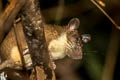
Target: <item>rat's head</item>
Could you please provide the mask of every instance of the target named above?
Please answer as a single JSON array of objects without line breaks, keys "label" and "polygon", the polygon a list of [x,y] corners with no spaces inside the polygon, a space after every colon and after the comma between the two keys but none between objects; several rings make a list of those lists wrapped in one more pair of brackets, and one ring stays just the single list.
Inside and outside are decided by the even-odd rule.
[{"label": "rat's head", "polygon": [[67,55],[73,59],[82,59],[83,52],[82,49],[83,44],[81,43],[85,42],[85,43],[90,40],[90,36],[88,35],[81,35],[78,33],[78,29],[80,25],[80,22],[78,18],[75,18],[71,19],[67,26],[66,32],[67,34],[67,42],[66,51],[66,55]]}]

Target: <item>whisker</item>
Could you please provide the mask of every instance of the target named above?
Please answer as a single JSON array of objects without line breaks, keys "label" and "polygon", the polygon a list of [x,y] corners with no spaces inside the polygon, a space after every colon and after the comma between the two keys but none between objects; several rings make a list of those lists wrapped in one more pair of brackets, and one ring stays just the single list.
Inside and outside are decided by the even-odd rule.
[{"label": "whisker", "polygon": [[69,42],[71,48],[73,48],[73,46],[72,42]]},{"label": "whisker", "polygon": [[65,46],[69,49],[73,48],[72,47],[70,44],[66,43],[67,46]]},{"label": "whisker", "polygon": [[97,51],[85,51],[85,53],[97,53]]},{"label": "whisker", "polygon": [[67,49],[72,49],[68,46],[66,46]]},{"label": "whisker", "polygon": [[[83,56],[87,56],[92,55],[98,55],[96,53],[98,52],[96,51],[85,51],[84,53],[83,51]],[[90,53],[92,54],[87,54]]]}]

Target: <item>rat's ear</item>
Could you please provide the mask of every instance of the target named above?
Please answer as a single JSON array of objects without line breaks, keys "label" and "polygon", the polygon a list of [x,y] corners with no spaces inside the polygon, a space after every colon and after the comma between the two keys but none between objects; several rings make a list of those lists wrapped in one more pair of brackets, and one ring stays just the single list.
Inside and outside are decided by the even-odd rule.
[{"label": "rat's ear", "polygon": [[78,18],[74,18],[70,20],[68,24],[67,29],[69,31],[73,31],[77,29],[78,29],[79,25],[80,27],[80,22]]}]

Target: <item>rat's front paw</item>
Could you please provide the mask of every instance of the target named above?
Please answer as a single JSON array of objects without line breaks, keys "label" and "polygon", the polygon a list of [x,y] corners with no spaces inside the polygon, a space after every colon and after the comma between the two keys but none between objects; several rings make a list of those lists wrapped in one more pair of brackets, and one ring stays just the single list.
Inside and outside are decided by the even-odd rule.
[{"label": "rat's front paw", "polygon": [[49,67],[53,70],[57,69],[56,68],[56,66],[55,62],[51,61],[49,64]]}]

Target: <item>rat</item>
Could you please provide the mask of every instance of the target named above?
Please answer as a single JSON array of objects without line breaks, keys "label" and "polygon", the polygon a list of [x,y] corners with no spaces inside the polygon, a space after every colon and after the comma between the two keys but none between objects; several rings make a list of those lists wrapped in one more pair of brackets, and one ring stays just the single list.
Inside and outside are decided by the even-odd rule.
[{"label": "rat", "polygon": [[[44,30],[46,42],[48,47],[48,51],[52,60],[55,60],[62,59],[66,56],[68,56],[73,59],[82,59],[83,55],[82,46],[83,48],[83,43],[87,43],[91,38],[90,39],[90,35],[84,34],[86,35],[80,35],[78,31],[79,25],[80,27],[80,22],[78,18],[74,18],[69,21],[68,25],[64,26],[54,25],[44,24]],[[1,45],[0,50],[1,56],[6,60],[1,64],[0,69],[0,70],[6,67],[18,69],[21,69],[22,65],[22,60],[20,54],[20,52],[18,48],[16,43],[14,33],[12,28],[10,32],[4,41]],[[21,35],[21,38],[19,39],[25,39],[24,33],[21,31],[23,29],[18,29],[20,33],[22,32],[23,33],[18,35]],[[24,40],[20,40],[22,41],[21,44],[25,49],[26,47],[27,45],[25,41]],[[27,57],[28,61],[26,64],[33,63],[28,59],[32,59],[29,56]],[[24,51],[23,50],[24,55],[22,56],[25,57],[26,55],[26,53],[30,52],[29,51],[27,48],[27,52],[26,49],[24,54]],[[22,27],[17,27],[20,28]],[[10,44],[12,45],[9,45]]]},{"label": "rat", "polygon": [[83,55],[82,46],[83,48],[83,43],[87,43],[91,38],[90,39],[90,35],[86,34],[82,35],[79,34],[78,29],[80,25],[80,22],[78,18],[74,18],[70,20],[68,24],[69,25],[64,26],[60,27],[62,26],[54,25],[46,25],[45,23],[44,28],[45,36],[48,47],[48,50],[52,59],[55,60],[64,58],[66,55],[71,58],[74,59],[82,59]]}]

